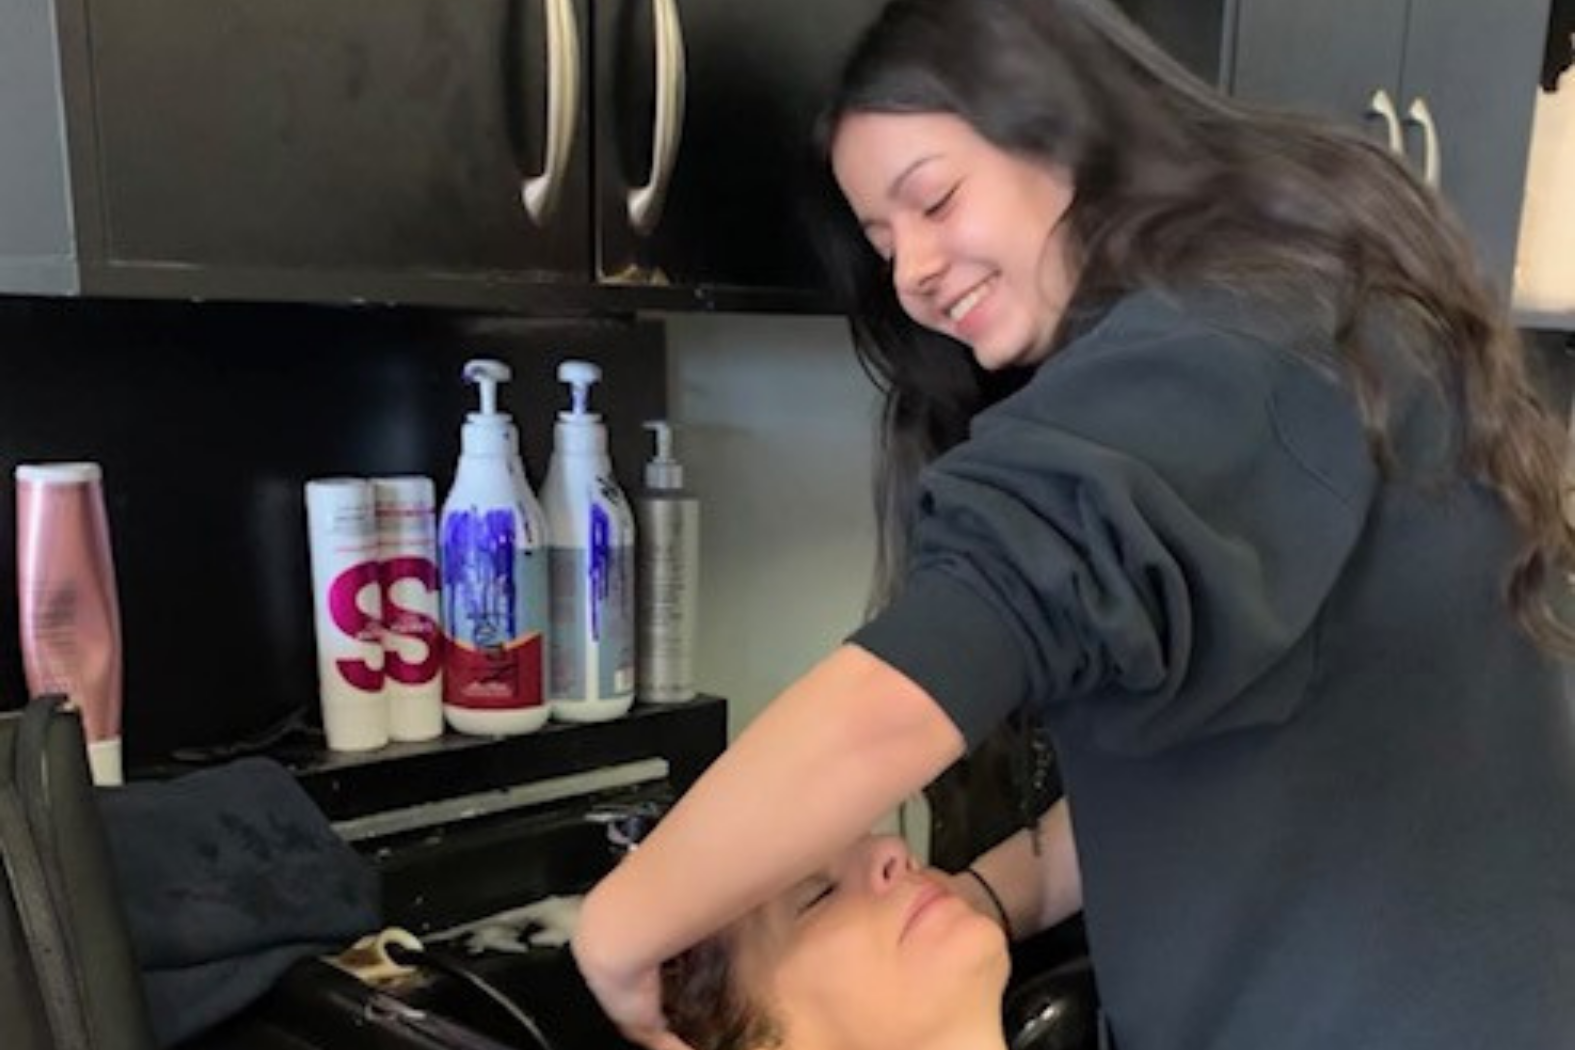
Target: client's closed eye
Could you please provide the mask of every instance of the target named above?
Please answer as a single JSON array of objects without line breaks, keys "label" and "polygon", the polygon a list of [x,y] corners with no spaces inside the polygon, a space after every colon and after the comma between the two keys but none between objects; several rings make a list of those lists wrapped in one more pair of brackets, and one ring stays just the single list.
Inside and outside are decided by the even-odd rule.
[{"label": "client's closed eye", "polygon": [[832,895],[836,888],[835,882],[828,879],[816,879],[807,886],[798,910],[799,915],[805,914]]}]

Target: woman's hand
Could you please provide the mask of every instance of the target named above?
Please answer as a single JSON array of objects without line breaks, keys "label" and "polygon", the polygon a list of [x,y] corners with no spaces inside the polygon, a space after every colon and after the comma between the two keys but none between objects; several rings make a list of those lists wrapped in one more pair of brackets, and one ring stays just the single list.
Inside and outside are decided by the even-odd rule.
[{"label": "woman's hand", "polygon": [[599,960],[594,935],[588,937],[583,924],[569,946],[583,978],[605,1012],[625,1038],[650,1050],[692,1050],[685,1042],[671,1032],[662,1009],[660,971],[657,966],[625,973]]}]

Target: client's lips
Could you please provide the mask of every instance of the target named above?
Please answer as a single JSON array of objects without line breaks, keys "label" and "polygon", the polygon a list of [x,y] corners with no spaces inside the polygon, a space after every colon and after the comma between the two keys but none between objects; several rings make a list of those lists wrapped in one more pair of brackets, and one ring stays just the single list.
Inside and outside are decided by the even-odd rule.
[{"label": "client's lips", "polygon": [[909,905],[901,934],[899,939],[905,938],[923,914],[937,904],[946,900],[952,896],[950,892],[934,881],[924,880]]}]

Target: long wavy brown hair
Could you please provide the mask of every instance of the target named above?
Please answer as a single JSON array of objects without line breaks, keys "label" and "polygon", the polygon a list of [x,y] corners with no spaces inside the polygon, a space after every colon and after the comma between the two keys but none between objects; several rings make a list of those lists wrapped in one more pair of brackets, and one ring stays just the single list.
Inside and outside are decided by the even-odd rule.
[{"label": "long wavy brown hair", "polygon": [[1374,326],[1394,330],[1459,410],[1461,473],[1498,493],[1522,539],[1506,575],[1508,604],[1533,639],[1554,650],[1575,653],[1575,631],[1558,619],[1548,600],[1552,578],[1575,566],[1575,537],[1561,510],[1566,484],[1565,433],[1533,392],[1505,305],[1483,274],[1463,229],[1444,203],[1387,151],[1357,133],[1324,121],[1243,104],[1191,75],[1106,0],[893,0],[856,46],[818,129],[814,176],[825,263],[849,314],[859,357],[884,394],[876,499],[881,538],[873,607],[890,597],[900,573],[915,479],[922,466],[965,437],[973,415],[1022,385],[1024,374],[983,372],[957,343],[916,326],[899,308],[888,270],[869,245],[831,176],[830,148],[841,118],[853,112],[952,113],[1001,149],[1070,170],[1077,191],[1067,217],[1077,285],[1056,340],[1135,289],[1215,286],[1281,299],[1289,289],[1323,321],[1357,399],[1376,460],[1389,469],[1386,391],[1362,336]]}]

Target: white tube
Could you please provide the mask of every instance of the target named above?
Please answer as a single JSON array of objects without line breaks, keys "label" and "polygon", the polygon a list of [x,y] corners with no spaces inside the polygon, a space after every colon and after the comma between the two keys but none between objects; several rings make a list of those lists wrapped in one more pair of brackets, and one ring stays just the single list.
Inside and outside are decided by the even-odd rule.
[{"label": "white tube", "polygon": [[385,691],[389,707],[390,737],[397,741],[432,740],[443,733],[442,662],[442,637],[439,624],[441,598],[436,557],[434,484],[428,477],[405,476],[373,479],[382,596]]},{"label": "white tube", "polygon": [[338,478],[308,481],[305,489],[322,716],[329,749],[339,751],[366,751],[385,746],[389,740],[389,712],[384,692],[384,657],[381,638],[381,598],[374,496],[371,484],[362,479]]}]

